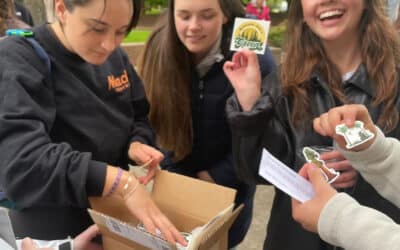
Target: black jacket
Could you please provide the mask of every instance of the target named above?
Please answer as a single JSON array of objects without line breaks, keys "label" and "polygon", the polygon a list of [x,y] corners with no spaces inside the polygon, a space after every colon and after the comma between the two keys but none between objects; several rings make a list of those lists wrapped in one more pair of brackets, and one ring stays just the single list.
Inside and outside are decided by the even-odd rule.
[{"label": "black jacket", "polygon": [[0,188],[4,190],[9,198],[23,209],[19,212],[13,210],[10,214],[18,236],[45,239],[64,238],[82,231],[91,221],[86,211],[88,205],[88,196],[98,196],[102,194],[105,180],[107,164],[116,166],[127,167],[128,159],[127,153],[130,141],[138,141],[148,144],[154,143],[154,133],[147,121],[148,105],[142,84],[122,49],[116,49],[103,64],[98,66],[87,63],[77,55],[67,50],[58,40],[48,26],[44,25],[35,29],[35,38],[46,51],[51,61],[51,70],[46,66],[28,41],[20,37],[5,38],[0,44]]},{"label": "black jacket", "polygon": [[[311,111],[309,120],[303,128],[294,128],[289,119],[291,111],[289,101],[281,92],[279,75],[276,71],[263,81],[262,96],[250,112],[242,112],[235,95],[228,100],[227,107],[228,118],[232,129],[233,139],[233,148],[235,167],[239,175],[246,181],[252,183],[267,183],[258,174],[258,170],[262,148],[266,148],[275,156],[297,172],[305,161],[301,155],[301,149],[305,146],[311,145],[332,146],[332,140],[326,137],[322,137],[314,132],[312,126],[312,119],[327,111],[331,108],[342,104],[334,98],[327,83],[321,75],[316,72],[312,75],[309,84],[309,94],[311,102]],[[317,235],[307,232],[296,222],[292,219],[290,197],[277,189],[269,223],[264,249],[273,250],[290,250],[294,249],[317,250],[326,245]],[[381,112],[381,107],[371,107],[371,100],[374,95],[373,84],[369,81],[365,67],[361,65],[350,79],[344,82],[343,91],[350,103],[357,103],[366,105],[375,123]],[[383,198],[366,182],[365,182],[360,175],[352,195],[362,204],[374,208],[385,213],[397,222],[400,222],[400,210]],[[387,136],[400,138],[400,125]],[[395,106],[400,110],[400,101],[398,97]]]},{"label": "black jacket", "polygon": [[[177,168],[185,168],[189,171],[188,175],[194,175],[199,171],[204,170],[224,172],[223,168],[224,162],[231,162],[231,131],[226,116],[225,108],[227,99],[233,94],[233,88],[223,71],[223,65],[228,58],[220,62],[216,62],[206,74],[201,78],[193,67],[191,78],[191,96],[193,131],[193,148],[191,153],[181,161],[175,164]],[[259,56],[260,68],[262,76],[265,77],[276,69],[276,65],[273,58],[271,51],[267,48],[265,55]],[[217,169],[221,166],[221,170]]]},{"label": "black jacket", "polygon": [[[176,172],[190,176],[196,177],[196,173],[202,170],[207,170],[213,179],[217,184],[236,189],[237,193],[235,199],[236,204],[245,204],[244,208],[232,226],[229,232],[229,239],[228,243],[229,247],[233,247],[242,241],[251,223],[252,206],[255,189],[255,185],[248,185],[238,179],[233,169],[232,150],[231,134],[225,111],[226,101],[233,93],[233,88],[223,71],[223,65],[228,57],[224,61],[214,63],[210,69],[201,79],[194,68],[192,71],[191,88],[192,115],[193,129],[194,136],[192,152],[180,162],[174,163],[165,161],[163,167],[171,171]],[[261,73],[264,77],[277,68],[276,67],[271,51],[267,49],[264,55],[259,56],[259,60],[261,67]]]}]

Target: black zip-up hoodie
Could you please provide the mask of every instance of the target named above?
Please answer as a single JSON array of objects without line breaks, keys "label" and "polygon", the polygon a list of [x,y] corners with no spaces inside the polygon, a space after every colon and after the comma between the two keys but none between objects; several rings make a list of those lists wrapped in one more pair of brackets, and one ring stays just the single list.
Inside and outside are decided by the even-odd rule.
[{"label": "black zip-up hoodie", "polygon": [[69,51],[62,45],[48,25],[43,25],[34,30],[36,39],[46,51],[51,61],[51,70],[47,67],[27,40],[19,37],[10,37],[0,42],[0,188],[4,190],[9,198],[16,203],[21,211],[11,211],[11,216],[16,234],[21,237],[27,236],[43,239],[52,239],[75,235],[92,223],[86,211],[89,196],[100,196],[104,186],[107,164],[126,167],[128,162],[127,152],[130,142],[139,141],[150,145],[154,144],[154,134],[147,121],[148,105],[142,84],[124,52],[119,48],[114,51],[103,65],[98,66],[87,63],[77,55]]}]

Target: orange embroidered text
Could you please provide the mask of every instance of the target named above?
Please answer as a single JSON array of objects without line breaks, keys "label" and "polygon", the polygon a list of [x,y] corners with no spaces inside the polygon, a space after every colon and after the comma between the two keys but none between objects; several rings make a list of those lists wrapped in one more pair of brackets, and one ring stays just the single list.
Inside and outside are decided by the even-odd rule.
[{"label": "orange embroidered text", "polygon": [[109,90],[113,90],[117,92],[121,92],[126,89],[130,86],[128,75],[126,70],[124,70],[122,75],[120,77],[116,77],[112,75],[110,76],[108,76],[108,88]]}]

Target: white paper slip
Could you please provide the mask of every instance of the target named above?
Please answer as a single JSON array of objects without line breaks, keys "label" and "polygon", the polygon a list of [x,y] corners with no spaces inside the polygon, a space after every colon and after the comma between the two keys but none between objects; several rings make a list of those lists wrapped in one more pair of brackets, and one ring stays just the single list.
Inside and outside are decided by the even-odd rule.
[{"label": "white paper slip", "polygon": [[272,155],[267,150],[263,149],[262,157],[259,168],[259,175],[284,192],[295,199],[301,202],[307,201],[314,197],[314,191],[311,183],[291,169]]}]

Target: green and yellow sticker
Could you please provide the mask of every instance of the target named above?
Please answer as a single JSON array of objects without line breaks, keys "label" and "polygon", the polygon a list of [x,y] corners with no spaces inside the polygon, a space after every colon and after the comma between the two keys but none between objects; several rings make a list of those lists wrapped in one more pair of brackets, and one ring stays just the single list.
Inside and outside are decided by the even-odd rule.
[{"label": "green and yellow sticker", "polygon": [[236,18],[235,21],[234,30],[232,36],[231,46],[231,50],[236,51],[242,48],[246,48],[254,51],[259,54],[264,54],[267,43],[270,21],[263,21],[251,19],[241,18]]}]

